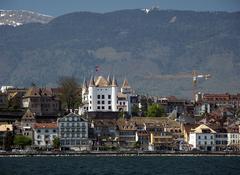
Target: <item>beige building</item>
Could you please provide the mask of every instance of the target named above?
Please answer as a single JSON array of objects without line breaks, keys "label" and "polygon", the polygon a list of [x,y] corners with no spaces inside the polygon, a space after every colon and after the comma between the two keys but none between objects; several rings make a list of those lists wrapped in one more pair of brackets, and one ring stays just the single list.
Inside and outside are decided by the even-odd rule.
[{"label": "beige building", "polygon": [[29,109],[34,113],[41,116],[44,115],[57,115],[60,111],[60,100],[56,97],[53,94],[52,89],[48,88],[43,88],[31,87],[26,93],[23,97],[22,102],[24,108],[28,108]]}]

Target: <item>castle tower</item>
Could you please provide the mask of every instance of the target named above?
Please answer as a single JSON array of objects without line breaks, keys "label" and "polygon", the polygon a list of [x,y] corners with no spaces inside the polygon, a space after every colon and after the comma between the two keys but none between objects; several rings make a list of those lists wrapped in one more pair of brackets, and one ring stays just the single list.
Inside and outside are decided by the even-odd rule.
[{"label": "castle tower", "polygon": [[124,94],[132,94],[132,89],[128,82],[126,78],[125,78],[121,88],[121,92]]},{"label": "castle tower", "polygon": [[118,111],[117,108],[117,97],[118,89],[117,80],[116,82],[114,75],[112,81],[111,87],[112,85],[112,93],[111,97],[112,105],[112,111]]},{"label": "castle tower", "polygon": [[96,94],[96,88],[94,78],[92,75],[89,83],[88,93],[89,92],[88,94],[89,108],[88,110],[91,111],[95,111],[96,109],[96,97],[97,99]]}]

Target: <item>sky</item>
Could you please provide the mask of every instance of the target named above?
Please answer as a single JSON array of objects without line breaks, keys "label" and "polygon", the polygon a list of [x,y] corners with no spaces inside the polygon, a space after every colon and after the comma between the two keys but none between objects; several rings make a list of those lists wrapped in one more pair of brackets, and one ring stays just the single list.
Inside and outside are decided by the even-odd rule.
[{"label": "sky", "polygon": [[17,9],[18,10],[27,10],[34,11],[49,15],[56,16],[62,15],[67,13],[79,11],[84,11],[99,12],[101,13],[113,11],[125,9],[135,9],[148,8],[153,6],[157,6],[161,9],[185,10],[204,11],[226,11],[231,12],[236,11],[240,11],[240,0],[0,0],[0,9],[7,10]]}]

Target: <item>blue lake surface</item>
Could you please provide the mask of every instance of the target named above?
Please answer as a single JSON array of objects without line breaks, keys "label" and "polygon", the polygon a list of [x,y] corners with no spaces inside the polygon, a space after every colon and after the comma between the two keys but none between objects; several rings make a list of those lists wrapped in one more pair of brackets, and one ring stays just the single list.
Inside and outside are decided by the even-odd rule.
[{"label": "blue lake surface", "polygon": [[14,157],[0,158],[0,175],[159,175],[228,175],[240,175],[240,157],[143,157],[139,156],[133,157],[106,157],[83,156],[79,157]]}]

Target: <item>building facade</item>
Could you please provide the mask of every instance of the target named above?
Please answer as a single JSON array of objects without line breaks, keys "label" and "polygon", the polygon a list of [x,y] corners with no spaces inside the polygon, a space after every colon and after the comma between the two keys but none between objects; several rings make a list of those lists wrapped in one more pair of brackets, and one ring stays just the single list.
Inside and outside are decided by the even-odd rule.
[{"label": "building facade", "polygon": [[69,113],[69,114],[63,117],[58,119],[58,127],[61,149],[69,149],[81,151],[84,150],[90,150],[91,143],[88,138],[88,121],[80,116],[76,114],[72,113]]},{"label": "building facade", "polygon": [[215,131],[209,127],[203,124],[202,124],[196,128],[191,130],[189,136],[189,144],[191,145],[191,149],[196,149],[206,151],[214,151],[216,150],[216,146],[215,139],[216,131]]},{"label": "building facade", "polygon": [[35,147],[42,148],[52,148],[53,146],[53,141],[57,136],[58,138],[58,130],[57,123],[35,123],[33,127],[33,142]]},{"label": "building facade", "polygon": [[60,109],[60,100],[55,96],[53,94],[52,90],[49,88],[43,88],[31,87],[22,98],[22,106],[29,109],[37,115],[41,116],[44,115],[56,115],[59,113]]},{"label": "building facade", "polygon": [[129,85],[127,80],[125,79],[121,88],[119,90],[119,87],[115,78],[114,76],[112,79],[109,76],[106,78],[102,76],[99,76],[95,78],[93,77],[92,76],[88,84],[84,79],[82,90],[82,101],[84,105],[80,107],[79,114],[83,114],[85,112],[113,112],[124,111],[130,113],[131,113],[131,96],[133,96],[133,91],[131,87]]}]

